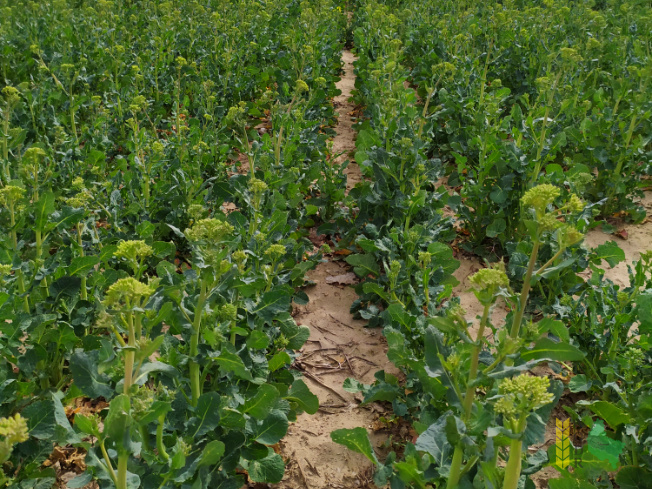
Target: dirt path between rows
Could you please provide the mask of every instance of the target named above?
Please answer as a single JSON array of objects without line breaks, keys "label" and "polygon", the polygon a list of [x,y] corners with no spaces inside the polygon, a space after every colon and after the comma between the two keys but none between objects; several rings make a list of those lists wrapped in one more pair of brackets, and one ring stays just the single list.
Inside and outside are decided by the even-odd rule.
[{"label": "dirt path between rows", "polygon": [[[305,380],[320,400],[320,410],[314,415],[302,414],[290,427],[287,435],[280,444],[283,457],[288,461],[284,480],[274,487],[281,489],[347,489],[357,487],[371,487],[372,466],[365,458],[332,441],[329,434],[336,429],[362,427],[368,428],[372,442],[379,452],[383,451],[381,447],[388,437],[377,421],[384,408],[376,403],[360,407],[361,396],[344,391],[342,385],[348,376],[368,384],[374,382],[374,373],[379,370],[397,373],[386,356],[386,343],[381,331],[367,328],[365,321],[352,319],[349,309],[357,295],[351,286],[358,281],[345,262],[329,259],[308,273],[307,279],[315,284],[305,289],[310,301],[306,306],[296,306],[293,314],[297,323],[311,328],[311,335],[294,366],[304,373]],[[355,147],[355,132],[352,126],[354,106],[349,100],[355,83],[353,64],[356,58],[350,50],[342,52],[344,72],[337,86],[343,92],[333,100],[338,113],[337,134],[333,141],[333,153],[341,155],[336,159],[340,164],[347,160]],[[358,165],[352,160],[347,169],[347,192],[363,179]]]}]

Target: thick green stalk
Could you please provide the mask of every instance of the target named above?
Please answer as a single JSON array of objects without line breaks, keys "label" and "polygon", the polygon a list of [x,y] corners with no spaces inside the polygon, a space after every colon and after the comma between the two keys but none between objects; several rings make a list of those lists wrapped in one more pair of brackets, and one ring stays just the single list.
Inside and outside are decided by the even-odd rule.
[{"label": "thick green stalk", "polygon": [[[482,342],[491,306],[491,303],[484,306],[483,314],[471,355],[471,364],[467,384],[467,389],[463,399],[464,415],[465,422],[470,418],[475,394],[475,387],[473,384],[477,377],[479,361],[479,355],[481,350]],[[462,465],[464,451],[462,445],[457,445],[454,452],[447,489],[454,489],[458,484],[462,472],[461,463]]]},{"label": "thick green stalk", "polygon": [[491,304],[486,304],[484,307],[483,313],[477,335],[476,340],[471,353],[471,364],[468,377],[467,388],[464,399],[464,410],[465,420],[469,419],[471,414],[475,393],[475,387],[473,384],[477,377],[479,362],[479,357],[482,345],[482,341],[484,336],[484,332],[488,319]]},{"label": "thick green stalk", "polygon": [[135,357],[135,336],[133,314],[131,311],[127,313],[128,335],[128,341],[127,345],[129,348],[125,354],[125,362],[124,385],[123,394],[128,395],[133,382],[133,372]]},{"label": "thick green stalk", "polygon": [[531,280],[534,270],[540,244],[538,240],[535,240],[531,254],[520,297],[519,303],[519,307],[512,323],[510,333],[510,337],[515,340],[519,334],[521,322],[523,318],[524,313],[531,285]]},{"label": "thick green stalk", "polygon": [[198,353],[198,346],[200,334],[201,320],[207,294],[207,287],[205,281],[201,279],[201,284],[200,293],[195,310],[195,314],[193,324],[193,333],[191,337],[190,348],[190,352],[191,362],[189,367],[191,384],[192,404],[195,407],[201,394],[200,371],[200,367],[196,360]]},{"label": "thick green stalk", "polygon": [[[509,458],[505,468],[505,475],[503,485],[503,489],[517,489],[519,479],[521,474],[522,454],[522,439],[511,440],[510,447]],[[518,423],[517,432],[519,435],[523,432],[526,422],[526,416],[522,415]]]},{"label": "thick green stalk", "polygon": [[[30,311],[29,299],[26,293],[26,288],[22,269],[18,269],[16,273],[19,293],[23,296],[23,306],[24,312],[29,313]],[[10,217],[11,231],[12,241],[14,249],[14,254],[18,256],[18,246],[17,233],[15,229],[15,210],[14,201],[9,202]]]},{"label": "thick green stalk", "polygon": [[[85,257],[84,253],[82,235],[82,230],[81,223],[78,223],[77,226],[78,241],[80,257]],[[87,285],[87,278],[85,274],[81,279],[81,300],[88,300]]]},{"label": "thick green stalk", "polygon": [[127,453],[120,453],[118,460],[118,470],[117,481],[116,485],[117,489],[127,489],[127,469],[129,454]]},{"label": "thick green stalk", "polygon": [[104,441],[103,439],[99,444],[103,456],[105,460],[105,464],[108,472],[115,485],[117,483],[117,477],[112,465],[111,460],[107,452]]},{"label": "thick green stalk", "polygon": [[163,433],[165,418],[165,414],[158,417],[158,423],[156,435],[156,445],[158,453],[163,459],[167,461],[169,459],[169,455],[167,453],[166,448],[163,441]]},{"label": "thick green stalk", "polygon": [[460,445],[456,446],[451,464],[449,475],[449,478],[447,482],[447,489],[456,489],[459,483],[459,479],[461,475],[462,471],[463,449]]}]

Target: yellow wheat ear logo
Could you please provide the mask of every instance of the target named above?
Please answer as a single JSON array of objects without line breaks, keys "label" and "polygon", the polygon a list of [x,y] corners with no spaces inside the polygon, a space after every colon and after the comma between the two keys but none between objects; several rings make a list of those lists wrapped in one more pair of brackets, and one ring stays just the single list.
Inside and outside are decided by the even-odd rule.
[{"label": "yellow wheat ear logo", "polygon": [[564,420],[556,419],[556,456],[555,465],[561,469],[564,469],[571,464],[571,448],[570,437],[570,417]]}]

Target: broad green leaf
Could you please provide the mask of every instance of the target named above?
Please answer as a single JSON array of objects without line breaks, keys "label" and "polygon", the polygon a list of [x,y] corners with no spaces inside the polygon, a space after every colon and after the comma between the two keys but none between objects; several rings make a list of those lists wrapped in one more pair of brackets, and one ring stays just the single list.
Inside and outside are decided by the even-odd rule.
[{"label": "broad green leaf", "polygon": [[280,395],[277,389],[273,386],[269,384],[264,384],[259,386],[255,396],[247,401],[244,406],[244,412],[249,414],[255,418],[261,420],[266,418],[274,407]]},{"label": "broad green leaf", "polygon": [[187,434],[193,438],[200,437],[206,433],[213,430],[218,426],[220,417],[220,395],[216,392],[210,392],[202,395],[198,399],[194,414],[196,415],[188,421],[187,428]]},{"label": "broad green leaf", "polygon": [[213,440],[207,444],[203,450],[199,460],[198,467],[204,466],[208,465],[209,466],[217,464],[225,453],[225,444],[221,441],[217,440]]},{"label": "broad green leaf", "polygon": [[589,390],[592,385],[592,381],[588,380],[585,374],[580,374],[572,377],[568,385],[570,391],[574,393],[581,392],[585,392]]},{"label": "broad green leaf", "polygon": [[97,371],[98,369],[100,350],[95,350],[88,352],[79,350],[71,355],[69,369],[72,374],[74,383],[83,393],[91,398],[103,397],[108,400],[115,394],[114,390],[111,386],[109,377]]},{"label": "broad green leaf", "polygon": [[532,349],[527,350],[521,354],[521,359],[525,361],[536,359],[548,359],[558,361],[580,361],[585,357],[585,353],[568,343],[560,342],[556,342],[548,338],[542,338],[537,341]]},{"label": "broad green leaf", "polygon": [[248,472],[250,479],[254,482],[275,484],[281,481],[284,475],[285,465],[282,458],[271,449],[270,449],[267,457],[257,460],[253,460],[248,463]]},{"label": "broad green leaf", "polygon": [[378,277],[380,273],[379,267],[373,255],[369,254],[355,254],[353,255],[349,255],[346,259],[347,263],[354,267],[354,272],[360,277],[366,277],[371,274],[376,277]]},{"label": "broad green leaf", "polygon": [[380,464],[374,452],[366,429],[361,427],[350,429],[339,429],[331,432],[331,439],[336,443],[341,444],[353,451],[362,454],[376,465]]},{"label": "broad green leaf", "polygon": [[273,445],[277,443],[286,435],[289,424],[287,417],[282,411],[276,410],[272,410],[268,416],[263,420],[255,423],[252,427],[256,441],[265,445]]},{"label": "broad green leaf", "polygon": [[35,205],[34,220],[34,227],[38,230],[44,230],[50,215],[54,213],[55,209],[55,197],[53,192],[49,191],[42,194]]},{"label": "broad green leaf", "polygon": [[254,305],[252,301],[247,301],[246,304],[248,312],[255,314],[267,321],[271,321],[274,320],[276,315],[282,312],[287,312],[290,308],[292,293],[282,289],[276,289],[265,293],[258,303]]},{"label": "broad green leaf", "polygon": [[594,250],[596,253],[598,258],[606,261],[612,267],[625,260],[626,259],[624,251],[618,246],[616,242],[612,241],[607,241],[607,242],[596,247]]},{"label": "broad green leaf", "polygon": [[153,251],[155,256],[162,259],[169,258],[174,258],[176,250],[176,245],[172,242],[157,241],[152,244]]},{"label": "broad green leaf", "polygon": [[647,290],[640,294],[636,299],[637,307],[637,311],[640,323],[639,327],[639,331],[644,334],[652,333],[652,290]]},{"label": "broad green leaf", "polygon": [[587,442],[588,452],[601,460],[608,462],[613,470],[618,469],[618,462],[624,446],[623,442],[610,438],[605,431],[604,425],[601,421],[597,421],[593,426],[587,438]]},{"label": "broad green leaf", "polygon": [[100,261],[99,256],[85,256],[83,257],[78,257],[73,259],[68,269],[68,274],[71,275],[86,276]]},{"label": "broad green leaf", "polygon": [[253,330],[249,335],[246,341],[247,347],[251,349],[265,349],[269,344],[269,338],[266,333],[258,330]]},{"label": "broad green leaf", "polygon": [[287,348],[293,350],[297,350],[303,346],[310,336],[310,329],[305,326],[299,326],[293,322],[283,322],[281,325],[281,330],[288,341]]},{"label": "broad green leaf", "polygon": [[498,236],[504,232],[506,228],[506,223],[504,219],[498,218],[493,221],[486,229],[486,235],[491,238]]},{"label": "broad green leaf", "polygon": [[140,424],[145,425],[157,421],[159,417],[167,413],[172,410],[171,402],[165,401],[154,401],[145,414],[139,421]]},{"label": "broad green leaf", "polygon": [[115,443],[118,453],[124,453],[129,451],[130,441],[129,428],[132,421],[131,408],[131,404],[129,396],[124,394],[120,394],[113,399],[110,404],[108,413],[104,421],[104,433],[111,442]]},{"label": "broad green leaf", "polygon": [[549,332],[560,338],[563,342],[568,343],[570,342],[570,337],[567,326],[563,322],[558,320],[554,320],[548,317],[545,317],[540,321],[535,324],[539,329],[539,334],[547,333]]},{"label": "broad green leaf", "polygon": [[223,372],[233,372],[236,376],[249,381],[253,380],[251,373],[246,367],[240,357],[235,353],[228,350],[224,347],[220,353],[220,355],[214,359],[215,361]]},{"label": "broad green leaf", "polygon": [[630,422],[630,418],[629,414],[619,407],[607,401],[578,401],[577,405],[587,406],[591,411],[604,420],[611,428],[615,429],[622,424],[626,424]]},{"label": "broad green leaf", "polygon": [[280,352],[276,354],[269,360],[268,365],[270,372],[273,372],[292,362],[292,360],[289,354],[285,352]]},{"label": "broad green leaf", "polygon": [[309,414],[315,414],[319,408],[319,398],[311,392],[306,384],[301,379],[297,379],[293,383],[288,393],[284,398],[289,401],[296,402],[303,410]]},{"label": "broad green leaf", "polygon": [[66,487],[69,489],[80,489],[82,488],[91,482],[93,478],[91,472],[85,472],[73,478],[66,482]]},{"label": "broad green leaf", "polygon": [[383,287],[376,283],[372,282],[365,282],[363,285],[363,292],[367,294],[372,293],[376,294],[382,299],[386,301],[390,301],[390,297]]},{"label": "broad green leaf", "polygon": [[649,473],[642,467],[632,466],[627,466],[621,467],[616,476],[616,481],[620,488],[621,489],[652,489],[652,478],[649,477]]},{"label": "broad green leaf", "polygon": [[433,268],[437,269],[437,266],[441,266],[445,274],[451,274],[460,267],[460,261],[456,260],[454,257],[453,251],[451,247],[443,243],[437,242],[433,242],[428,247],[428,252],[432,254],[432,258]]}]

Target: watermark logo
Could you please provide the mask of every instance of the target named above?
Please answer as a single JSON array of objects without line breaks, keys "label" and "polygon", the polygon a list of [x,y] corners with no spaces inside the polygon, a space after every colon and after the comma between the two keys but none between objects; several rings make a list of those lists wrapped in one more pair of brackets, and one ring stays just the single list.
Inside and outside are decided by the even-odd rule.
[{"label": "watermark logo", "polygon": [[564,471],[569,466],[578,468],[582,466],[583,460],[589,453],[593,460],[598,460],[609,464],[612,469],[617,470],[619,458],[623,450],[623,443],[608,436],[602,421],[597,421],[593,426],[587,437],[586,442],[583,446],[575,447],[571,441],[571,429],[570,418],[562,420],[556,418],[555,458],[554,463],[557,468]]},{"label": "watermark logo", "polygon": [[570,438],[570,418],[563,420],[556,418],[556,439],[555,443],[556,447],[556,456],[555,465],[563,470],[571,464],[571,456],[574,451]]}]

